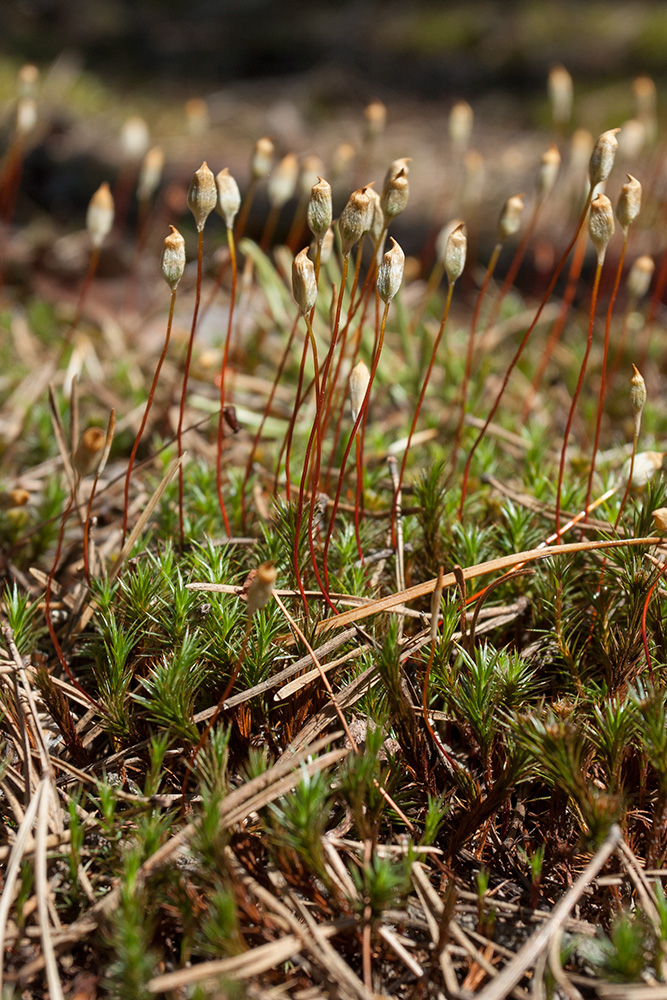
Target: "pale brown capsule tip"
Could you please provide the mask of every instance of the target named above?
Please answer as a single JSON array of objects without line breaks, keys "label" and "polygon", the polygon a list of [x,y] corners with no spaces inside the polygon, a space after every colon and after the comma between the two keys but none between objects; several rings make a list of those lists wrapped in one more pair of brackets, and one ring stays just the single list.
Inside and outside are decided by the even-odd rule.
[{"label": "pale brown capsule tip", "polygon": [[16,508],[25,506],[30,499],[30,495],[27,490],[20,488],[15,488],[11,490],[0,492],[0,510],[10,510]]},{"label": "pale brown capsule tip", "polygon": [[385,127],[387,115],[387,110],[384,104],[378,100],[374,100],[364,109],[365,129],[365,136],[367,141],[374,141],[381,135]]},{"label": "pale brown capsule tip", "polygon": [[350,398],[353,422],[357,421],[370,380],[370,373],[367,366],[363,360],[360,360],[351,371],[349,379]]},{"label": "pale brown capsule tip", "polygon": [[648,255],[642,255],[634,261],[628,273],[627,282],[628,295],[636,301],[643,297],[648,291],[655,268],[655,264],[652,258]]},{"label": "pale brown capsule tip", "polygon": [[29,96],[34,97],[39,81],[39,70],[34,64],[24,64],[19,70],[17,79],[18,85],[19,96]]},{"label": "pale brown capsule tip", "polygon": [[461,152],[467,148],[471,136],[474,118],[473,110],[469,103],[465,101],[460,101],[453,105],[450,111],[448,121],[448,128],[450,140],[457,151]]},{"label": "pale brown capsule tip", "polygon": [[194,217],[198,232],[202,232],[208,217],[215,207],[217,202],[217,190],[214,176],[205,160],[194,175],[187,196],[188,206]]},{"label": "pale brown capsule tip", "polygon": [[521,218],[523,210],[523,193],[509,197],[504,204],[500,214],[498,225],[498,240],[501,242],[518,232],[521,222]]},{"label": "pale brown capsule tip", "polygon": [[591,204],[589,223],[589,233],[597,251],[599,264],[603,261],[607,246],[615,229],[612,205],[608,197],[603,194],[598,194]]},{"label": "pale brown capsule tip", "polygon": [[644,407],[647,396],[645,381],[637,368],[633,363],[633,375],[631,379],[631,404],[635,415],[640,415]]},{"label": "pale brown capsule tip", "polygon": [[548,83],[548,92],[552,107],[552,114],[555,124],[565,124],[570,120],[573,100],[573,84],[571,75],[563,65],[554,65],[549,72]]},{"label": "pale brown capsule tip", "polygon": [[104,182],[93,195],[89,203],[86,218],[86,225],[93,247],[99,247],[112,229],[114,218],[114,200],[107,182]]},{"label": "pale brown capsule tip", "polygon": [[142,165],[139,176],[137,188],[137,196],[139,201],[145,201],[149,199],[157,189],[161,180],[164,163],[164,152],[160,146],[154,146],[146,152]]},{"label": "pale brown capsule tip", "polygon": [[666,506],[661,508],[658,508],[651,512],[655,529],[659,531],[667,531],[667,510]]},{"label": "pale brown capsule tip", "polygon": [[273,588],[277,575],[273,562],[269,561],[261,564],[257,569],[253,579],[247,590],[247,614],[251,617],[266,606],[272,596]]},{"label": "pale brown capsule tip", "polygon": [[378,269],[377,286],[378,292],[383,301],[388,304],[397,293],[402,281],[405,261],[405,255],[399,244],[391,237],[392,248],[385,253]]},{"label": "pale brown capsule tip", "polygon": [[93,474],[96,470],[102,457],[106,441],[106,434],[100,427],[89,427],[82,434],[75,452],[72,458],[72,466],[79,476],[83,477]]},{"label": "pale brown capsule tip", "polygon": [[264,177],[270,173],[272,167],[274,154],[274,145],[269,137],[263,137],[256,141],[251,160],[251,175],[254,180],[258,180]]},{"label": "pale brown capsule tip", "polygon": [[317,240],[322,240],[331,226],[333,215],[331,185],[321,177],[318,177],[317,183],[312,186],[307,211],[307,225]]},{"label": "pale brown capsule tip", "polygon": [[303,316],[308,314],[315,304],[317,296],[317,285],[314,265],[308,255],[308,248],[306,247],[299,252],[295,257],[292,264],[292,284],[293,296]]},{"label": "pale brown capsule tip", "polygon": [[270,177],[268,183],[267,192],[270,205],[276,208],[282,207],[293,197],[297,184],[299,173],[298,157],[290,152],[277,165]]},{"label": "pale brown capsule tip", "polygon": [[216,182],[218,197],[216,206],[217,210],[224,220],[228,230],[233,230],[235,218],[239,210],[241,203],[241,197],[239,188],[236,181],[229,172],[229,168],[225,168],[216,175]]},{"label": "pale brown capsule tip", "polygon": [[368,188],[372,185],[367,185],[352,192],[342,212],[338,223],[341,240],[342,255],[347,256],[352,248],[364,234],[369,230],[372,223],[372,209],[371,200],[368,193]]},{"label": "pale brown capsule tip", "polygon": [[123,154],[128,160],[138,160],[144,156],[148,148],[150,140],[150,135],[147,123],[141,116],[135,115],[131,115],[124,123],[121,129],[120,137]]},{"label": "pale brown capsule tip", "polygon": [[184,239],[180,233],[174,226],[170,225],[171,233],[164,239],[161,268],[164,279],[174,292],[184,272],[186,262],[185,245]]},{"label": "pale brown capsule tip", "polygon": [[557,146],[552,143],[542,155],[537,180],[537,193],[540,198],[546,197],[554,187],[560,167],[561,161],[561,156]]},{"label": "pale brown capsule tip", "polygon": [[589,179],[592,188],[607,179],[613,166],[618,144],[616,137],[621,128],[614,128],[603,133],[599,136],[594,146],[589,163]]},{"label": "pale brown capsule tip", "polygon": [[465,232],[465,224],[461,223],[449,235],[446,246],[444,256],[444,264],[449,283],[453,285],[461,275],[465,266],[467,247],[467,238]]},{"label": "pale brown capsule tip", "polygon": [[619,222],[626,233],[630,225],[637,219],[641,208],[642,188],[641,184],[636,178],[627,173],[628,181],[622,187],[617,205],[616,214]]},{"label": "pale brown capsule tip", "polygon": [[19,98],[16,106],[15,121],[15,128],[18,135],[27,135],[34,129],[37,123],[37,105],[35,99],[31,96],[24,96]]}]

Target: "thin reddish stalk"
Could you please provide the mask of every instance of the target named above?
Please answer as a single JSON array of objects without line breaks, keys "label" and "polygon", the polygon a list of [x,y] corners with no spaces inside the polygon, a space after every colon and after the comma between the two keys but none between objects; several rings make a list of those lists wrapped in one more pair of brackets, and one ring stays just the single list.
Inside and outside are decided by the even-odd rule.
[{"label": "thin reddish stalk", "polygon": [[328,566],[328,553],[337,512],[341,496],[347,462],[354,441],[367,409],[373,384],[377,369],[383,344],[390,302],[385,302],[378,339],[377,347],[375,351],[368,384],[361,406],[348,440],[341,464],[341,468],[327,532],[323,553],[323,570],[326,589],[325,594],[326,599],[329,591]]},{"label": "thin reddish stalk", "polygon": [[525,231],[516,249],[502,285],[496,296],[484,331],[479,341],[480,351],[485,345],[485,337],[489,330],[495,326],[502,304],[513,285],[523,261],[527,246],[535,229],[540,209],[543,203],[541,199],[537,199]]},{"label": "thin reddish stalk", "polygon": [[461,390],[461,397],[459,415],[452,454],[452,469],[456,468],[457,459],[463,431],[471,371],[476,331],[481,307],[487,288],[495,270],[502,247],[502,242],[498,242],[495,246],[488,264],[483,282],[474,309],[467,349],[464,375]]},{"label": "thin reddish stalk", "polygon": [[228,537],[230,533],[230,527],[222,493],[222,463],[224,439],[225,379],[231,341],[236,294],[237,276],[237,264],[233,231],[227,227],[227,237],[232,267],[232,275],[231,294],[228,315],[228,322],[221,366],[220,383],[220,407],[217,436],[216,481],[219,504],[225,527]]},{"label": "thin reddish stalk", "polygon": [[512,373],[518,362],[546,304],[552,293],[562,269],[582,229],[592,200],[593,187],[588,194],[574,235],[563,254],[553,274],[548,287],[542,299],[534,317],[515,353],[506,372],[500,389],[496,396],[490,412],[469,453],[463,473],[462,488],[458,519],[462,519],[465,503],[468,482],[472,460],[498,408]]},{"label": "thin reddish stalk", "polygon": [[586,347],[580,370],[576,387],[572,399],[564,434],[560,460],[556,499],[555,519],[556,539],[556,544],[560,544],[560,522],[562,487],[567,447],[569,437],[576,407],[583,383],[588,360],[592,344],[592,340],[596,305],[603,260],[599,258],[596,270],[591,299],[588,330]]},{"label": "thin reddish stalk", "polygon": [[[296,518],[295,539],[295,546],[293,554],[293,562],[297,584],[301,594],[306,614],[308,614],[308,605],[300,574],[298,554],[298,540],[303,518],[303,502],[310,463],[310,457],[315,434],[319,429],[316,421],[311,430],[307,444],[299,492],[299,498]],[[334,325],[330,344],[321,373],[320,388],[320,397],[317,404],[317,410],[321,413],[324,388],[326,386],[329,370],[336,345],[343,299],[349,265],[349,253],[343,257],[343,263],[340,288],[337,304]],[[317,476],[314,476],[313,490],[317,489]]]},{"label": "thin reddish stalk", "polygon": [[[241,512],[242,530],[245,530],[246,518],[246,490],[256,452],[265,423],[269,415],[275,394],[288,358],[290,354],[291,348],[298,325],[298,316],[292,327],[277,370],[259,426],[252,443],[244,474],[241,490]],[[277,485],[273,492],[277,491]]]},{"label": "thin reddish stalk", "polygon": [[646,621],[649,606],[652,595],[660,580],[664,576],[667,571],[667,564],[665,564],[660,571],[657,578],[651,586],[647,594],[643,607],[641,623],[642,638],[650,682],[653,683],[653,674],[652,665],[648,642]]},{"label": "thin reddish stalk", "polygon": [[582,230],[570,267],[566,286],[558,316],[552,328],[542,353],[539,364],[531,383],[522,411],[521,419],[522,423],[528,418],[548,364],[559,341],[573,301],[584,260],[587,241],[587,234]]},{"label": "thin reddish stalk", "polygon": [[600,381],[600,387],[595,434],[590,466],[587,488],[585,505],[587,509],[591,500],[593,480],[601,427],[602,414],[606,392],[606,377],[611,318],[619,286],[628,240],[628,233],[626,229],[624,240],[606,316],[603,354]]},{"label": "thin reddish stalk", "polygon": [[176,289],[172,289],[170,299],[170,306],[164,344],[154,374],[148,398],[140,426],[134,442],[129,461],[125,479],[124,492],[124,499],[121,549],[124,545],[127,531],[130,480],[139,445],[144,432],[152,405],[162,366],[166,355],[170,340],[176,297]]},{"label": "thin reddish stalk", "polygon": [[450,282],[448,288],[446,302],[438,332],[433,344],[430,360],[420,393],[410,429],[400,469],[397,488],[394,492],[394,500],[392,506],[391,527],[392,546],[396,543],[395,533],[396,499],[401,490],[411,443],[419,417],[436,358],[438,349],[445,327],[450,309],[454,285]]},{"label": "thin reddish stalk", "polygon": [[[185,406],[195,333],[201,297],[202,270],[203,260],[203,229],[198,232],[198,246],[196,292],[191,328],[186,357],[179,409],[179,416],[177,428],[177,449],[178,459],[182,458],[183,452],[182,437]],[[181,462],[178,471],[179,536],[181,550],[184,546],[183,481],[183,467]]]}]

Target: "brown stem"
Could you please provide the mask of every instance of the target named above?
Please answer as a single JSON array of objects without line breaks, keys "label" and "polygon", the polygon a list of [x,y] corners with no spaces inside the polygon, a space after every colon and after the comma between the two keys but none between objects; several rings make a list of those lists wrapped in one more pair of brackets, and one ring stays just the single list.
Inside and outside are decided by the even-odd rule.
[{"label": "brown stem", "polygon": [[[177,428],[177,449],[178,459],[182,458],[183,452],[182,438],[183,434],[183,425],[188,383],[194,340],[201,297],[202,272],[203,258],[203,228],[198,233],[198,246],[196,292],[191,328],[186,357],[179,409],[179,416]],[[178,472],[179,539],[181,551],[184,546],[183,481],[183,467],[181,462]]]},{"label": "brown stem", "polygon": [[237,264],[233,231],[227,227],[227,237],[232,267],[232,282],[226,335],[221,366],[220,383],[220,409],[218,422],[216,472],[216,480],[219,504],[225,527],[228,537],[230,534],[230,527],[222,493],[222,462],[224,439],[225,380],[231,339],[236,293],[237,275]]},{"label": "brown stem", "polygon": [[598,260],[593,287],[589,316],[589,323],[586,347],[580,370],[576,387],[572,399],[564,434],[560,460],[556,499],[555,520],[556,544],[560,544],[560,522],[562,489],[567,445],[577,403],[583,383],[589,355],[591,349],[596,305],[603,260],[603,255],[598,255]]},{"label": "brown stem", "polygon": [[536,313],[515,353],[506,372],[500,389],[496,396],[490,412],[471,449],[464,469],[460,504],[459,509],[459,520],[463,517],[469,475],[473,457],[486,432],[494,416],[503,396],[511,375],[518,362],[546,304],[552,293],[556,283],[569,254],[574,246],[587,216],[593,193],[592,187],[587,196],[575,233],[563,254],[554,272]]},{"label": "brown stem", "polygon": [[600,435],[602,414],[606,390],[606,376],[610,331],[611,318],[619,286],[628,240],[628,232],[627,227],[624,234],[624,240],[606,316],[603,354],[601,370],[599,396],[595,434],[590,466],[587,488],[585,506],[587,510],[591,500],[593,480]]},{"label": "brown stem", "polygon": [[132,471],[140,442],[147,423],[162,366],[166,355],[170,340],[176,297],[176,288],[171,291],[169,312],[164,344],[154,374],[147,402],[139,429],[134,442],[129,461],[125,479],[124,492],[124,499],[121,549],[125,542],[127,529],[129,502],[129,490]]}]

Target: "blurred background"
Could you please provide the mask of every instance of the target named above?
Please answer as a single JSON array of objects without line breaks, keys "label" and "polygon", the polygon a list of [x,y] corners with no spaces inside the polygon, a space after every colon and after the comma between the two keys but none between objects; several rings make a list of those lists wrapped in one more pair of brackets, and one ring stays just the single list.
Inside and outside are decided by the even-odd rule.
[{"label": "blurred background", "polygon": [[[272,136],[277,161],[286,154],[317,155],[330,178],[340,145],[350,144],[357,153],[356,167],[338,174],[339,209],[352,188],[373,178],[379,186],[389,161],[411,155],[411,207],[397,225],[397,236],[414,248],[423,239],[425,220],[433,217],[434,189],[439,220],[462,211],[441,193],[462,181],[452,173],[450,113],[458,101],[468,101],[475,115],[467,146],[478,156],[464,166],[480,191],[479,228],[494,227],[499,205],[509,194],[528,189],[547,143],[555,138],[563,152],[578,128],[595,135],[637,116],[632,80],[647,73],[655,82],[660,110],[666,70],[667,4],[658,2],[496,2],[473,0],[458,4],[423,0],[187,0],[15,0],[0,6],[0,123],[8,142],[14,123],[18,68],[29,62],[39,67],[38,126],[29,139],[15,221],[25,223],[37,207],[71,229],[81,225],[89,197],[101,180],[117,178],[129,156],[121,132],[129,116],[140,115],[149,127],[148,143],[160,145],[165,155],[166,200],[170,220],[178,221],[191,172],[206,158],[215,171],[227,165],[243,189],[247,185],[251,150],[259,136]],[[555,130],[546,86],[550,68],[561,62],[575,81],[572,114],[560,133]],[[363,109],[378,99],[387,107],[387,124],[374,147],[361,156],[367,130]],[[267,213],[261,196],[254,207],[257,220]]]}]

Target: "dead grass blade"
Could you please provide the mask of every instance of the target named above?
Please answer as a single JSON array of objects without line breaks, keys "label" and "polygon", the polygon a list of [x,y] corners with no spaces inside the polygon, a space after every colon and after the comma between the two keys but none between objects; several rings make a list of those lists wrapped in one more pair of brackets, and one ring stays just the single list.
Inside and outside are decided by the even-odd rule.
[{"label": "dead grass blade", "polygon": [[50,893],[47,872],[47,849],[46,840],[48,820],[49,791],[48,778],[42,778],[43,788],[37,813],[34,868],[35,872],[35,887],[37,899],[41,942],[47,980],[51,1000],[64,1000],[64,996],[57,965],[50,924],[49,901]]},{"label": "dead grass blade", "polygon": [[[463,580],[471,580],[496,571],[510,569],[520,563],[532,562],[556,556],[587,551],[605,550],[624,546],[645,545],[664,545],[664,538],[649,535],[649,537],[570,543],[529,550],[494,559],[463,569]],[[331,617],[319,623],[316,630],[318,634],[336,627],[342,627],[365,618],[394,608],[404,602],[408,602],[432,593],[437,583],[437,577],[379,600],[365,607],[351,610]],[[447,573],[443,578],[443,587],[450,587],[456,585],[456,577],[454,573]]]}]

